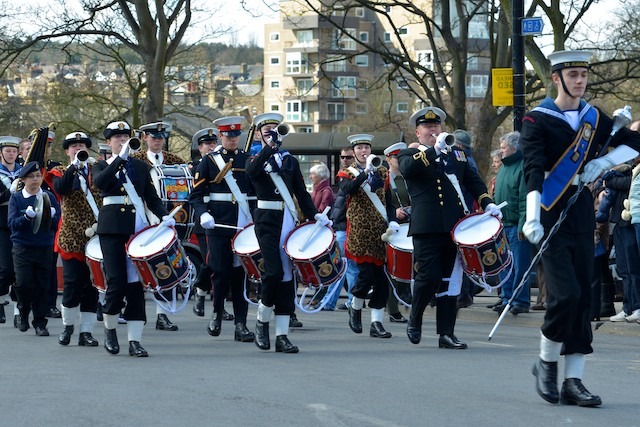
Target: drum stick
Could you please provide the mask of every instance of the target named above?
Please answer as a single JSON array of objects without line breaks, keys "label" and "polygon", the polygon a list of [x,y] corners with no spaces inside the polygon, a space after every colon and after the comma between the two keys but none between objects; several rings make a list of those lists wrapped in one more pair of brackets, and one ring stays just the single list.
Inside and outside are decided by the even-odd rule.
[{"label": "drum stick", "polygon": [[215,226],[217,228],[223,228],[232,229],[243,230],[244,228],[245,227],[231,226],[233,225],[220,224],[216,223]]},{"label": "drum stick", "polygon": [[[460,231],[462,231],[472,227],[483,221],[489,216],[492,215],[488,212],[484,212],[483,214],[479,215],[475,218],[474,219],[470,219],[467,224],[460,224]],[[499,210],[500,209],[506,206],[509,202],[505,201],[496,206]]]},{"label": "drum stick", "polygon": [[[299,250],[301,252],[303,252],[306,248],[310,242],[321,226],[320,222],[316,221],[316,222],[307,238]],[[330,209],[330,206],[326,206],[322,213],[323,216],[326,216]]]},{"label": "drum stick", "polygon": [[[162,228],[166,226],[166,222],[162,221],[156,228],[154,232],[146,241],[141,244],[141,247],[144,247],[158,236],[162,229]],[[182,207],[182,205],[178,205],[169,213],[168,217],[173,218]]]}]

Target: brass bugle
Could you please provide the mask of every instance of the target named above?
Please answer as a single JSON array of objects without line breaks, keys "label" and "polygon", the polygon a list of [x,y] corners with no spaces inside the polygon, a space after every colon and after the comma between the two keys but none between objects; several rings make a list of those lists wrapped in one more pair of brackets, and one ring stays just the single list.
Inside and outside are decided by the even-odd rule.
[{"label": "brass bugle", "polygon": [[80,161],[80,162],[84,162],[88,159],[89,155],[88,151],[84,150],[83,150],[76,152],[76,159]]},{"label": "brass bugle", "polygon": [[286,124],[282,123],[277,126],[276,131],[281,140],[286,136],[288,135],[290,131],[290,127]]},{"label": "brass bugle", "polygon": [[456,141],[455,135],[444,132],[443,132],[438,135],[432,134],[432,136],[438,140],[442,138],[444,138],[445,144],[449,147],[451,147],[455,145]]},{"label": "brass bugle", "polygon": [[137,151],[140,149],[141,145],[141,140],[137,137],[132,137],[126,142],[128,143],[131,150],[133,151]]},{"label": "brass bugle", "polygon": [[368,164],[370,164],[376,169],[380,167],[382,163],[382,161],[377,155],[373,154],[372,154],[368,156],[366,162]]}]

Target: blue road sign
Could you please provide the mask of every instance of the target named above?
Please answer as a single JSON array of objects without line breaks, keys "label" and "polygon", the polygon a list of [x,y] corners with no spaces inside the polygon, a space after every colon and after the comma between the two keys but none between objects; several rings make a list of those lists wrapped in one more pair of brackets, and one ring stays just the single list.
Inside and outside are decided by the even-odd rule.
[{"label": "blue road sign", "polygon": [[542,17],[532,17],[530,18],[523,18],[522,21],[521,30],[523,36],[541,35],[544,25]]}]

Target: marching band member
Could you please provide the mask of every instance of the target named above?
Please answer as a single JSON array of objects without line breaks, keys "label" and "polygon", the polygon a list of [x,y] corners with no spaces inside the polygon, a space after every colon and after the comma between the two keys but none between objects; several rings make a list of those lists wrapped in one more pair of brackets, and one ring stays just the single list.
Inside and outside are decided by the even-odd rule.
[{"label": "marching band member", "polygon": [[[142,138],[147,147],[146,151],[139,151],[131,153],[131,157],[143,161],[150,166],[171,165],[186,164],[186,162],[178,156],[162,149],[170,133],[171,128],[171,124],[164,122],[155,122],[141,126],[139,130],[142,132]],[[179,329],[177,325],[170,321],[165,310],[160,305],[156,304],[156,329],[160,330],[175,331]],[[165,298],[171,298],[171,292],[167,291],[164,294]]]},{"label": "marching band member", "polygon": [[441,124],[446,118],[445,112],[435,107],[427,107],[413,114],[410,120],[418,141],[399,153],[398,158],[400,170],[407,183],[412,205],[409,233],[412,237],[415,272],[411,311],[407,329],[408,338],[414,344],[419,344],[421,337],[423,312],[432,298],[436,295],[436,326],[439,337],[439,348],[454,349],[467,349],[467,344],[458,340],[454,333],[457,309],[457,296],[460,292],[463,274],[455,243],[452,239],[451,232],[457,222],[468,212],[461,189],[461,184],[469,191],[483,209],[500,218],[502,214],[488,194],[486,186],[480,177],[470,166],[463,151],[457,147],[448,145],[445,138],[448,134],[442,132]]},{"label": "marching band member", "polygon": [[371,143],[374,137],[368,134],[358,134],[347,137],[354,151],[355,162],[349,167],[338,172],[339,187],[347,197],[347,236],[345,248],[346,256],[356,262],[358,269],[358,279],[352,291],[353,299],[349,309],[349,325],[352,331],[358,334],[363,332],[361,314],[368,291],[373,289],[369,305],[371,312],[370,336],[377,338],[391,338],[391,333],[385,330],[383,325],[384,311],[389,295],[389,284],[384,269],[387,248],[381,238],[388,228],[398,232],[399,228],[389,193],[385,193],[384,184],[388,170],[379,164],[381,160],[371,153]]},{"label": "marching band member", "polygon": [[[531,243],[538,244],[554,225],[578,187],[580,181],[586,184],[596,180],[602,172],[637,156],[640,149],[640,135],[625,128],[615,133],[612,119],[582,99],[587,87],[591,51],[558,51],[549,55],[553,82],[557,89],[557,97],[546,99],[523,118],[520,142],[524,159],[524,172],[527,189],[526,220],[522,231]],[[592,279],[595,220],[591,191],[582,191],[566,214],[566,218],[550,241],[542,257],[547,293],[547,308],[541,329],[540,354],[533,368],[538,395],[549,402],[591,407],[601,405],[601,398],[590,393],[582,383],[586,354],[592,353],[592,332],[590,322],[590,284]],[[557,374],[559,355],[564,355],[564,381],[558,393]],[[611,146],[617,147],[602,157],[595,158],[611,135],[615,135],[610,140]]]},{"label": "marching band member", "polygon": [[54,189],[61,198],[62,220],[56,237],[55,248],[62,258],[64,286],[62,302],[62,318],[64,330],[57,339],[60,345],[69,345],[79,314],[80,326],[79,346],[99,346],[98,342],[92,335],[96,317],[98,290],[92,285],[89,269],[85,261],[85,247],[94,230],[93,225],[97,220],[98,210],[101,203],[99,193],[91,184],[91,177],[94,159],[89,159],[87,150],[92,144],[91,140],[84,132],[74,132],[67,135],[63,141],[62,146],[69,159],[69,167],[58,166],[50,171]]},{"label": "marching band member", "polygon": [[[212,272],[213,294],[214,309],[207,330],[211,336],[220,336],[225,297],[231,288],[235,319],[234,341],[253,342],[254,334],[246,328],[248,304],[243,295],[245,274],[239,260],[233,253],[231,243],[236,231],[232,228],[217,227],[217,225],[243,227],[251,222],[251,213],[247,196],[252,190],[244,169],[248,157],[246,153],[237,146],[241,132],[242,117],[223,117],[212,122],[219,132],[221,144],[201,161],[194,177],[194,187],[190,197],[190,202],[195,211],[195,216],[206,231],[207,245],[207,264]],[[205,197],[210,199],[205,203]]]},{"label": "marching band member", "polygon": [[146,226],[148,222],[145,212],[145,205],[157,216],[165,220],[168,213],[163,202],[159,198],[151,181],[148,166],[139,160],[128,157],[131,149],[128,141],[132,132],[127,122],[111,122],[102,133],[113,154],[109,159],[100,161],[93,167],[93,183],[101,192],[103,203],[100,209],[97,230],[103,255],[107,287],[105,299],[104,313],[105,337],[104,347],[110,354],[118,354],[120,350],[116,330],[118,319],[125,297],[127,301],[123,316],[127,321],[127,326],[129,345],[129,355],[139,357],[147,357],[148,353],[140,344],[146,316],[145,309],[144,290],[136,268],[128,257],[125,246],[132,235]]},{"label": "marching band member", "polygon": [[[11,252],[12,250],[11,233],[8,226],[8,207],[11,194],[16,191],[19,179],[18,174],[21,167],[17,160],[19,150],[20,138],[11,136],[2,136],[0,139],[0,323],[6,323],[6,317],[4,305],[9,304],[8,298],[10,287],[15,283],[15,276],[12,256]],[[17,317],[19,313],[17,309],[17,304],[14,304],[14,326],[16,326]]]},{"label": "marching band member", "polygon": [[286,238],[297,222],[297,213],[295,203],[292,196],[296,197],[299,206],[305,218],[314,218],[323,225],[330,223],[326,215],[318,215],[310,195],[306,189],[298,161],[286,151],[280,149],[283,137],[276,130],[284,117],[277,113],[266,113],[254,117],[253,122],[262,139],[262,148],[255,157],[249,159],[246,168],[246,173],[254,187],[258,201],[254,214],[255,232],[264,261],[265,271],[261,278],[262,284],[261,299],[258,305],[255,339],[256,346],[262,350],[270,350],[269,325],[271,314],[275,312],[276,352],[296,353],[300,350],[289,341],[288,336],[290,316],[294,311],[295,290],[293,276],[293,266],[283,248]]},{"label": "marching band member", "polygon": [[[196,291],[195,300],[193,311],[197,316],[204,317],[205,298],[207,293],[212,290],[211,276],[212,272],[207,263],[208,250],[206,234],[199,221],[195,221],[193,232],[197,238],[200,251],[204,262],[201,264],[198,276],[195,281],[194,287]],[[199,165],[216,147],[218,142],[217,128],[205,128],[196,132],[192,138],[192,146],[197,143],[200,158],[194,160],[191,165],[191,169],[192,175],[196,173]]]},{"label": "marching band member", "polygon": [[[50,281],[54,237],[60,217],[60,207],[53,193],[41,188],[43,180],[43,168],[41,164],[35,161],[26,163],[20,170],[19,177],[24,184],[24,188],[11,195],[8,214],[8,222],[11,233],[13,261],[16,276],[15,291],[18,303],[19,317],[17,321],[18,329],[23,332],[29,329],[28,321],[29,313],[33,311],[33,325],[37,336],[48,336],[46,313],[47,309],[47,292]],[[43,211],[50,204],[51,224],[45,222]],[[37,207],[37,203],[42,203],[42,208]],[[35,221],[41,221],[39,226]]]}]

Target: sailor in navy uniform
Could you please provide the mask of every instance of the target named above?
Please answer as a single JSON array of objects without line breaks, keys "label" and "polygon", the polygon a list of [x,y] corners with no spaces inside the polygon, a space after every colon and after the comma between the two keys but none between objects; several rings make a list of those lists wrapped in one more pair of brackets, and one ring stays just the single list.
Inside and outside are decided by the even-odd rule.
[{"label": "sailor in navy uniform", "polygon": [[[225,298],[231,288],[235,319],[234,341],[253,342],[254,334],[246,328],[248,304],[243,295],[245,275],[239,259],[233,254],[231,242],[237,230],[232,228],[216,227],[216,225],[228,225],[242,228],[252,222],[248,198],[253,192],[244,169],[248,156],[238,145],[244,118],[239,116],[219,118],[213,122],[220,134],[221,144],[210,154],[206,156],[200,164],[194,178],[194,188],[190,197],[190,201],[195,211],[195,216],[206,231],[208,248],[207,263],[212,271],[214,310],[207,329],[210,335],[219,336],[221,332],[222,316]],[[209,199],[206,203],[205,196]]]},{"label": "sailor in navy uniform", "polygon": [[[638,155],[640,148],[640,135],[623,128],[613,136],[609,144],[615,148],[604,156],[596,158],[612,131],[613,120],[599,109],[582,100],[587,86],[591,51],[558,51],[549,55],[552,69],[552,79],[559,95],[554,99],[548,98],[523,118],[520,142],[524,159],[524,172],[527,188],[527,210],[523,233],[531,243],[538,244],[556,222],[571,196],[575,194],[579,182],[591,183],[603,172]],[[576,404],[582,406],[599,406],[602,402],[601,398],[590,393],[582,383],[586,354],[592,353],[592,332],[590,322],[590,292],[594,255],[593,237],[595,222],[591,191],[582,191],[554,236],[542,256],[547,287],[547,309],[541,330],[540,355],[533,368],[538,394],[545,400],[552,403]],[[557,364],[561,353],[564,357],[565,379],[559,394],[557,380]]]},{"label": "sailor in navy uniform", "polygon": [[[200,267],[198,276],[195,281],[194,286],[196,292],[193,312],[200,317],[204,316],[205,297],[212,289],[211,276],[212,272],[207,263],[208,248],[205,230],[201,226],[199,220],[194,221],[193,235],[196,235],[203,262]],[[214,150],[218,143],[218,132],[217,128],[211,127],[202,129],[195,133],[192,138],[192,146],[197,145],[198,151],[200,156],[191,163],[190,167],[192,176],[196,174],[198,167],[203,159]]]},{"label": "sailor in navy uniform", "polygon": [[[132,131],[126,122],[113,122],[106,127],[103,134],[114,155],[108,159],[99,161],[93,168],[93,184],[102,191],[103,205],[100,209],[97,230],[103,255],[107,287],[104,310],[105,338],[104,346],[108,353],[119,354],[119,346],[116,331],[118,316],[122,308],[125,297],[127,302],[123,317],[127,320],[127,326],[129,345],[129,356],[146,357],[149,353],[140,345],[144,324],[146,320],[144,290],[137,271],[127,255],[125,246],[132,235],[142,229],[148,222],[144,208],[144,203],[154,215],[164,220],[168,214],[164,204],[158,196],[150,178],[147,165],[143,162],[129,157],[130,148],[128,141]],[[136,191],[127,191],[128,182],[132,184]]]},{"label": "sailor in navy uniform", "polygon": [[451,233],[456,223],[468,213],[471,207],[466,207],[461,189],[463,185],[483,209],[500,218],[501,213],[492,200],[482,179],[469,164],[462,149],[447,144],[446,139],[447,134],[442,132],[442,124],[446,118],[445,112],[437,107],[427,107],[413,114],[409,121],[415,131],[418,142],[399,152],[398,157],[400,171],[407,184],[412,206],[409,233],[413,240],[415,281],[412,298],[412,305],[407,330],[408,339],[415,344],[420,343],[423,312],[432,298],[436,295],[436,326],[439,337],[439,348],[454,349],[467,349],[467,344],[458,340],[454,333],[457,309],[457,296],[460,292],[462,273],[455,243],[452,239]]},{"label": "sailor in navy uniform", "polygon": [[[8,222],[11,233],[13,261],[16,276],[15,291],[17,298],[20,315],[16,323],[20,331],[24,332],[29,329],[28,320],[29,312],[33,312],[33,325],[37,336],[48,336],[46,313],[47,307],[47,291],[50,281],[50,276],[53,272],[51,266],[54,238],[60,217],[60,207],[53,193],[41,188],[43,177],[43,169],[40,163],[34,161],[26,163],[19,173],[19,177],[25,185],[23,189],[11,195],[8,214]],[[34,231],[34,221],[37,215],[36,208],[37,199],[41,197],[48,197],[51,211],[51,223],[47,225],[43,219],[40,226]],[[47,203],[42,203],[45,208]]]},{"label": "sailor in navy uniform", "polygon": [[[255,157],[250,158],[246,167],[246,172],[255,189],[257,200],[257,207],[253,213],[256,235],[264,261],[265,271],[261,278],[262,284],[261,299],[258,305],[255,344],[262,350],[270,350],[269,325],[271,314],[275,312],[276,352],[295,353],[299,351],[298,347],[293,345],[288,338],[289,320],[295,308],[295,293],[292,263],[284,251],[283,247],[286,238],[297,222],[297,213],[291,195],[296,198],[303,215],[307,218],[313,218],[324,224],[330,224],[326,215],[319,215],[305,186],[298,160],[285,151],[281,150],[282,138],[275,129],[283,120],[282,114],[274,113],[265,113],[255,117],[253,122],[262,138],[262,148]],[[285,186],[279,189],[278,185]]]},{"label": "sailor in navy uniform", "polygon": [[[12,251],[11,234],[8,225],[8,210],[10,195],[16,191],[19,180],[18,176],[21,166],[17,161],[21,139],[17,137],[9,136],[0,136],[0,239],[0,323],[6,323],[6,318],[4,306],[9,304],[8,297],[10,288],[15,282],[15,276],[11,251]],[[20,314],[17,308],[17,304],[14,304],[14,326],[16,326],[17,316]]]}]

